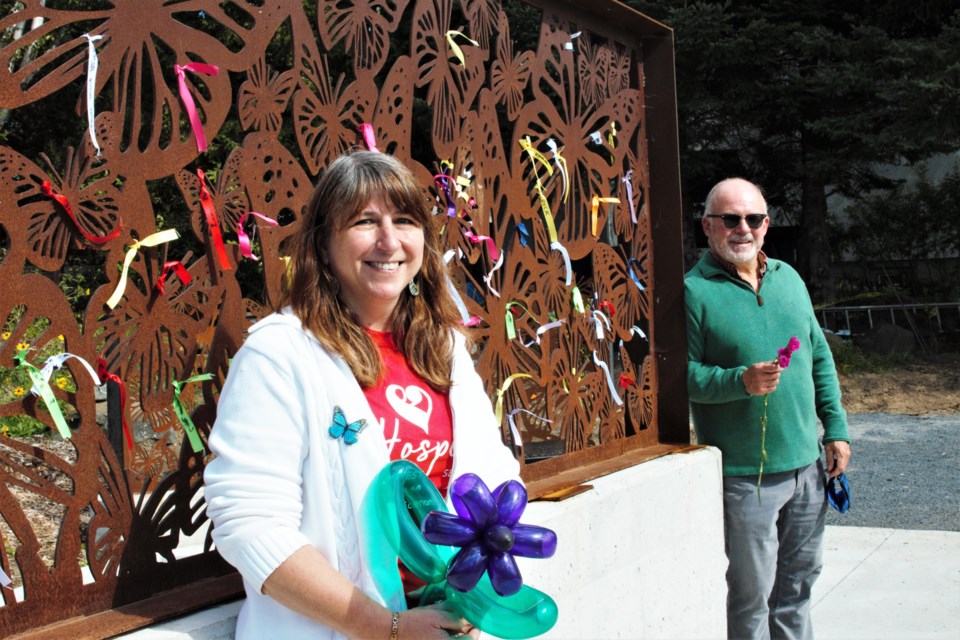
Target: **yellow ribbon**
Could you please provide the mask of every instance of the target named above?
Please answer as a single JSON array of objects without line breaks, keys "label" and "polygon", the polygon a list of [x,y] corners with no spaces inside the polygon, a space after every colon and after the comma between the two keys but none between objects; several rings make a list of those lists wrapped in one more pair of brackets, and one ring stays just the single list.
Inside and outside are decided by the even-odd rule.
[{"label": "yellow ribbon", "polygon": [[[611,130],[607,137],[607,141],[612,150],[616,148],[616,142],[617,132],[615,122],[610,122],[610,128]],[[614,163],[614,157],[611,152],[610,163],[612,166]]]},{"label": "yellow ribbon", "polygon": [[502,424],[503,414],[503,397],[514,380],[520,378],[532,378],[531,374],[521,373],[517,373],[509,376],[496,392],[496,402],[495,415],[498,425]]},{"label": "yellow ribbon", "polygon": [[140,241],[135,241],[127,251],[124,260],[120,279],[116,289],[106,303],[112,310],[118,304],[123,295],[126,286],[129,268],[138,250],[143,247],[152,247],[178,239],[180,234],[174,229],[168,229],[148,236]]},{"label": "yellow ribbon", "polygon": [[446,40],[451,50],[460,63],[461,67],[465,67],[465,60],[464,55],[461,49],[454,40],[454,36],[458,36],[475,46],[479,46],[478,42],[468,37],[461,32],[454,30],[450,30],[445,33]]},{"label": "yellow ribbon", "polygon": [[592,198],[591,212],[592,230],[592,235],[597,236],[598,209],[600,203],[612,203],[619,204],[621,199],[614,197],[606,197],[602,198],[595,195]]},{"label": "yellow ribbon", "polygon": [[540,162],[546,169],[549,175],[553,175],[553,169],[548,159],[539,151],[533,146],[529,136],[526,136],[518,141],[524,151],[530,156],[533,161],[533,167],[534,173],[538,187],[542,188],[542,184],[536,166],[536,162]]}]

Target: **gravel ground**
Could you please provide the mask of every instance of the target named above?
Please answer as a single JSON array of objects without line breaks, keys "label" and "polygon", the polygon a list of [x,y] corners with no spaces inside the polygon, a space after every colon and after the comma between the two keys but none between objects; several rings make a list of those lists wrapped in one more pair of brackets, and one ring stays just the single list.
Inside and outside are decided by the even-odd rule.
[{"label": "gravel ground", "polygon": [[827,525],[893,528],[900,529],[960,531],[960,415],[926,416],[877,413],[849,415],[849,424],[853,457],[846,471],[850,485],[851,509],[842,515],[832,509],[828,510]]}]

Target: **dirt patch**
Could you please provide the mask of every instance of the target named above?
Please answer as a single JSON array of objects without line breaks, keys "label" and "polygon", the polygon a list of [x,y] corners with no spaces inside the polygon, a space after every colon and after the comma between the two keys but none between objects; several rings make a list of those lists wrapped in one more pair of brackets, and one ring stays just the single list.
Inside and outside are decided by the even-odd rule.
[{"label": "dirt patch", "polygon": [[843,403],[848,413],[898,413],[912,415],[929,415],[960,414],[960,355],[954,355],[931,361],[914,363],[898,369],[875,373],[861,373],[850,375],[840,374],[840,382],[843,395]]}]

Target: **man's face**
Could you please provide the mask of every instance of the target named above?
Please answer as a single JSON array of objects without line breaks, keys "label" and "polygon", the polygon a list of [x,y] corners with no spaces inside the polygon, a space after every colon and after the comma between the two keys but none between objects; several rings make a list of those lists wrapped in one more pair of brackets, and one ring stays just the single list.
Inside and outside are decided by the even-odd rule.
[{"label": "man's face", "polygon": [[741,180],[730,180],[722,185],[716,195],[711,212],[712,216],[730,215],[741,216],[734,228],[728,229],[720,217],[705,216],[701,221],[711,249],[724,259],[736,265],[748,265],[754,262],[762,245],[769,223],[769,218],[765,217],[757,229],[751,229],[745,216],[756,214],[766,214],[766,204],[760,192],[751,183]]}]

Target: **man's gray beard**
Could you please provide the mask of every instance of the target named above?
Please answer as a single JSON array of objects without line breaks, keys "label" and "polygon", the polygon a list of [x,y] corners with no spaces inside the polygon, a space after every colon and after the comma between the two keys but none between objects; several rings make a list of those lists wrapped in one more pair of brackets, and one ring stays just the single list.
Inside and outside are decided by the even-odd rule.
[{"label": "man's gray beard", "polygon": [[751,236],[752,243],[746,253],[742,252],[736,252],[725,242],[712,243],[714,251],[721,256],[725,260],[734,264],[741,264],[748,263],[755,260],[759,251],[759,247],[756,242]]}]

